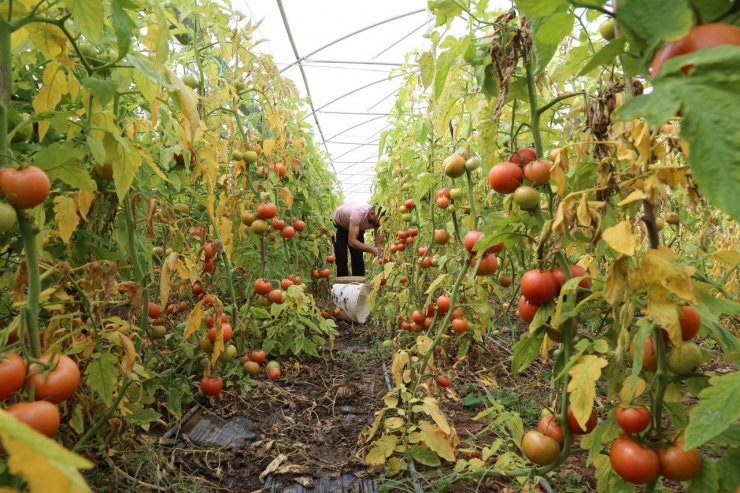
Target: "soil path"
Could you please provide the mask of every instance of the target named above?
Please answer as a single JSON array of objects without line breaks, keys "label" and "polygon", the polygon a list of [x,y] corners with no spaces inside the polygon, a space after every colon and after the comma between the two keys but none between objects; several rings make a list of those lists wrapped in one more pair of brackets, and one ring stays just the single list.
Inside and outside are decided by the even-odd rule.
[{"label": "soil path", "polygon": [[377,485],[367,468],[357,456],[357,436],[371,423],[377,406],[386,390],[379,354],[370,350],[371,329],[341,323],[333,351],[315,359],[289,359],[282,362],[282,377],[273,382],[260,375],[257,387],[247,393],[225,392],[222,398],[212,401],[210,407],[200,407],[184,420],[177,435],[168,440],[172,450],[172,462],[184,474],[203,479],[203,491],[276,492],[300,492],[309,489],[314,492],[377,492]]}]

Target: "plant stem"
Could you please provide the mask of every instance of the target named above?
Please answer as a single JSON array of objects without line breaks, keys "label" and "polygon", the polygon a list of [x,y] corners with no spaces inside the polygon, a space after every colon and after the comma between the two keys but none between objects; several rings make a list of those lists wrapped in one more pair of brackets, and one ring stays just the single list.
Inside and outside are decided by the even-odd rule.
[{"label": "plant stem", "polygon": [[233,281],[233,273],[232,264],[229,256],[224,248],[218,225],[213,217],[209,213],[208,216],[212,224],[215,237],[222,246],[223,256],[226,270],[228,287],[231,299],[232,311],[231,309],[232,320],[235,328],[237,325],[237,315],[238,315],[236,294]]},{"label": "plant stem", "polygon": [[97,432],[117,410],[122,400],[126,393],[127,389],[132,382],[127,375],[124,374],[121,388],[116,398],[104,415],[99,418],[78,441],[72,449],[74,451],[79,450],[90,438],[94,436]]},{"label": "plant stem", "polygon": [[662,419],[662,411],[664,395],[666,389],[667,369],[667,364],[665,347],[660,328],[656,327],[653,330],[654,345],[656,349],[657,361],[657,370],[654,378],[657,382],[657,387],[653,404],[651,411],[651,418],[653,421],[653,427],[659,436],[661,435]]},{"label": "plant stem", "polygon": [[29,339],[31,356],[36,359],[41,358],[41,349],[39,328],[38,321],[39,315],[40,279],[38,254],[36,242],[36,233],[32,219],[26,216],[24,212],[20,211],[17,215],[19,226],[25,249],[27,269],[29,286],[28,291],[27,306],[26,329]]},{"label": "plant stem", "polygon": [[141,311],[142,309],[141,324],[141,329],[146,330],[149,324],[148,307],[149,297],[148,288],[144,276],[136,246],[136,234],[135,217],[131,197],[129,192],[124,199],[124,210],[126,223],[127,233],[128,252],[130,256],[136,282],[141,286],[142,290]]}]

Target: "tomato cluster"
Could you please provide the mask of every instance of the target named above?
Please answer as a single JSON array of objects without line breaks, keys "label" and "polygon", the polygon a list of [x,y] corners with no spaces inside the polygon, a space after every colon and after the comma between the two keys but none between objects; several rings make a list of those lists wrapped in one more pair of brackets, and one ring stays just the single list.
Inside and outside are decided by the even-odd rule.
[{"label": "tomato cluster", "polygon": [[40,360],[29,365],[20,355],[8,353],[0,357],[0,402],[11,399],[25,386],[32,394],[35,401],[29,402],[17,402],[9,406],[6,411],[29,426],[49,437],[53,437],[60,426],[60,412],[56,405],[70,398],[78,388],[81,378],[80,371],[75,361],[65,355],[44,355]]}]

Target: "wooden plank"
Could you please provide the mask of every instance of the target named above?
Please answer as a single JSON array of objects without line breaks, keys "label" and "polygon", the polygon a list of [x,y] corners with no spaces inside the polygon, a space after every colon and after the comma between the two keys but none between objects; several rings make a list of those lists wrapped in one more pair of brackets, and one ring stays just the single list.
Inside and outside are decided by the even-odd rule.
[{"label": "wooden plank", "polygon": [[342,277],[337,277],[333,283],[340,284],[363,283],[365,282],[365,277],[363,276],[344,276]]}]

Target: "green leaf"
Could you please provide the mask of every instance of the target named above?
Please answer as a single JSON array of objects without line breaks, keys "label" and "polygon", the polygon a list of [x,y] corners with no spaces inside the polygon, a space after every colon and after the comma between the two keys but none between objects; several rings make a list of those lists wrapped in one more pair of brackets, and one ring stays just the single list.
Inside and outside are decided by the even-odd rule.
[{"label": "green leaf", "polygon": [[[457,44],[443,52],[437,58],[435,65],[434,88],[434,98],[439,99],[443,91],[446,82],[450,74],[450,68],[458,57],[461,43],[457,43]],[[452,38],[451,36],[446,39]]]},{"label": "green leaf", "polygon": [[65,143],[53,143],[41,149],[34,159],[34,164],[47,172],[48,176],[51,181],[58,179],[70,186],[74,188],[86,191],[96,191],[96,183],[90,178],[89,173],[86,169],[84,163],[84,149],[74,146],[72,142]]},{"label": "green leaf", "polygon": [[588,73],[592,70],[600,66],[614,63],[614,59],[624,50],[625,39],[617,39],[610,42],[599,50],[591,59],[580,71],[577,76],[582,76]]},{"label": "green leaf", "polygon": [[462,14],[463,9],[460,2],[456,0],[430,0],[428,3],[428,10],[434,13],[436,17],[436,26],[439,26],[451,23],[454,19],[456,17]]},{"label": "green leaf", "polygon": [[482,87],[483,92],[486,97],[490,99],[498,96],[499,92],[499,82],[493,65],[489,63],[485,66],[484,71],[484,77]]},{"label": "green leaf", "polygon": [[114,31],[115,32],[119,56],[127,53],[129,49],[132,35],[132,21],[124,9],[124,1],[120,0],[112,0],[111,4],[112,8],[111,20]]},{"label": "green leaf", "polygon": [[535,331],[523,334],[519,341],[513,347],[512,370],[516,375],[525,370],[538,356],[545,330],[541,328]]},{"label": "green leaf", "polygon": [[740,461],[740,448],[731,448],[726,451],[724,455],[716,464],[717,471],[719,478],[720,487],[718,491],[721,493],[736,493],[736,485],[740,484],[740,470],[737,466]]},{"label": "green leaf", "polygon": [[693,9],[700,18],[698,23],[703,24],[718,21],[720,17],[732,9],[737,7],[737,3],[726,0],[690,0]]},{"label": "green leaf", "polygon": [[117,382],[118,372],[116,364],[118,360],[112,353],[101,353],[93,357],[85,371],[86,381],[86,385],[98,394],[103,402],[108,405],[112,403],[114,390]]},{"label": "green leaf", "polygon": [[701,468],[698,474],[692,479],[686,493],[694,493],[715,492],[719,490],[719,479],[715,462],[706,458],[702,458]]},{"label": "green leaf", "polygon": [[529,19],[531,28],[535,58],[535,73],[539,73],[543,71],[555,53],[560,42],[573,31],[574,16],[572,12],[562,11],[543,17],[532,17]]},{"label": "green leaf", "polygon": [[75,23],[83,34],[93,42],[100,42],[103,30],[105,14],[104,9],[104,3],[99,0],[62,0],[62,5],[69,10]]},{"label": "green leaf", "polygon": [[670,1],[660,0],[624,0],[619,3],[619,23],[629,28],[632,33],[649,43],[653,43],[663,40],[673,40],[681,38],[690,30],[694,23],[694,18],[688,0],[674,0]]},{"label": "green leaf", "polygon": [[370,449],[365,459],[366,462],[371,465],[380,465],[384,464],[386,459],[392,455],[399,438],[394,435],[384,435],[378,439]]},{"label": "green leaf", "polygon": [[429,88],[432,83],[434,75],[434,59],[430,52],[426,51],[420,56],[419,63],[422,83],[425,88]]},{"label": "green leaf", "polygon": [[690,421],[685,433],[685,448],[695,448],[705,443],[721,433],[740,418],[740,408],[737,397],[740,393],[740,372],[736,371],[725,375],[713,377],[709,379],[710,386],[700,393],[698,404],[689,411]]},{"label": "green leaf", "polygon": [[422,445],[415,445],[408,450],[408,453],[415,461],[427,466],[434,467],[440,466],[441,462],[439,456],[426,446]]},{"label": "green leaf", "polygon": [[735,423],[730,426],[727,430],[716,436],[713,440],[714,444],[718,445],[733,446],[740,446],[740,424]]},{"label": "green leaf", "polygon": [[98,99],[102,106],[106,106],[115,96],[117,92],[117,84],[111,80],[90,77],[86,78],[83,78],[81,82],[90,92],[94,97]]},{"label": "green leaf", "polygon": [[566,11],[568,7],[568,3],[567,0],[517,0],[516,3],[517,8],[522,15],[529,17],[543,17],[558,12]]},{"label": "green leaf", "polygon": [[137,404],[133,403],[129,403],[126,407],[131,411],[130,414],[125,415],[125,418],[129,423],[143,427],[144,429],[148,429],[148,425],[155,422],[161,418],[161,414],[150,408],[144,408]]},{"label": "green leaf", "polygon": [[593,462],[596,469],[597,491],[601,492],[616,493],[633,493],[636,491],[634,486],[626,482],[618,476],[611,466],[609,457],[600,453]]},{"label": "green leaf", "polygon": [[609,443],[620,435],[622,431],[618,425],[614,417],[614,413],[610,413],[608,419],[601,421],[591,433],[583,437],[581,442],[582,446],[589,449],[586,465],[590,465],[602,451],[605,443]]}]

